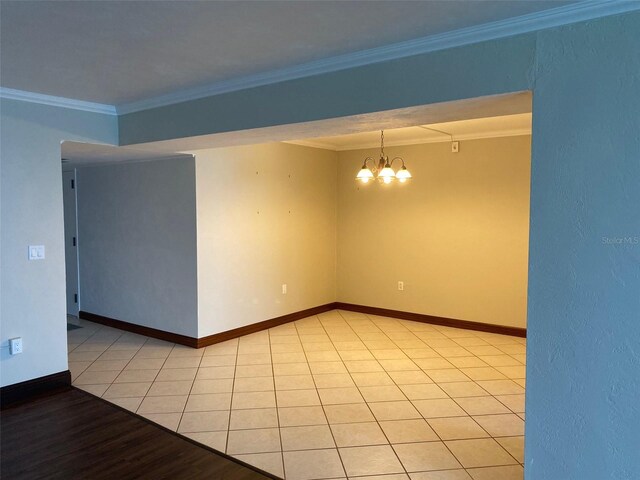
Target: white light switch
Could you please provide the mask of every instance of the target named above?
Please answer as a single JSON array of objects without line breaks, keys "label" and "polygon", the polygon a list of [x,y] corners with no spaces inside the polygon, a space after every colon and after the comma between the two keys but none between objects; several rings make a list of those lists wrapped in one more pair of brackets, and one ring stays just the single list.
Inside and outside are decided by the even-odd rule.
[{"label": "white light switch", "polygon": [[12,355],[14,355],[22,353],[23,349],[22,338],[18,337],[16,338],[9,339],[9,343],[10,353]]},{"label": "white light switch", "polygon": [[40,260],[45,258],[45,246],[43,245],[30,245],[28,249],[28,256],[29,260]]},{"label": "white light switch", "polygon": [[282,284],[282,294],[287,294],[287,284]]}]

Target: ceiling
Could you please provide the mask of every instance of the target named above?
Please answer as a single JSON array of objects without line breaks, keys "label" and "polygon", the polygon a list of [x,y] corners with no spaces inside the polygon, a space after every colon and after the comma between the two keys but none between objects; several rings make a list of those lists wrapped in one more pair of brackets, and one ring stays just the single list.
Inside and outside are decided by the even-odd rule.
[{"label": "ceiling", "polygon": [[[385,130],[385,146],[413,145],[411,144],[443,142],[521,135],[531,134],[531,113],[520,114],[480,118]],[[286,143],[289,143],[338,151],[380,147],[380,131],[374,131],[290,141]]]},{"label": "ceiling", "polygon": [[4,0],[0,3],[1,87],[110,105],[122,105],[184,90],[259,74],[345,54],[465,28],[557,7],[574,2],[560,1],[467,0],[427,1],[199,1],[18,1]]},{"label": "ceiling", "polygon": [[72,142],[63,142],[62,155],[69,165],[98,165],[115,162],[138,161],[177,157],[196,154],[198,150],[231,146],[275,142],[284,142],[334,150],[346,150],[379,146],[379,131],[384,128],[387,146],[448,141],[452,140],[449,136],[422,128],[426,126],[450,133],[458,140],[529,134],[531,130],[531,92],[515,93],[448,102],[317,121],[240,131],[229,132],[141,144],[131,147],[120,147]]}]

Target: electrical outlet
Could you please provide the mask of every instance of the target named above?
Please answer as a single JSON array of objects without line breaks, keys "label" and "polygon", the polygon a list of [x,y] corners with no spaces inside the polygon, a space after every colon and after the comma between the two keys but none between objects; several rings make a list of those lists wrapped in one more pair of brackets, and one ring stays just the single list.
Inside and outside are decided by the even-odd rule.
[{"label": "electrical outlet", "polygon": [[21,354],[23,350],[23,346],[22,339],[21,337],[19,337],[15,338],[9,339],[9,343],[10,353],[12,355]]},{"label": "electrical outlet", "polygon": [[45,258],[45,247],[42,245],[30,245],[28,249],[28,256],[29,260],[41,260]]},{"label": "electrical outlet", "polygon": [[457,141],[453,141],[451,144],[451,152],[454,153],[458,153],[459,151],[459,142]]},{"label": "electrical outlet", "polygon": [[282,294],[287,294],[287,284],[282,284]]},{"label": "electrical outlet", "polygon": [[404,282],[402,281],[398,281],[398,289],[399,291],[403,291],[404,289]]}]

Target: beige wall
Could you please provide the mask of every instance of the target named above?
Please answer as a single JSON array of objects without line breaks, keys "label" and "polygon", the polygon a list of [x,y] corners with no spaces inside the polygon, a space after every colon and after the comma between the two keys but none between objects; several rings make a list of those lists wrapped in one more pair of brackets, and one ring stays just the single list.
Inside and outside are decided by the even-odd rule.
[{"label": "beige wall", "polygon": [[[204,336],[335,301],[336,295],[336,188],[337,154],[329,151],[286,144],[265,144],[196,151],[196,175],[199,337]],[[283,296],[281,288],[283,283],[288,284],[288,293]]]},{"label": "beige wall", "polygon": [[[364,157],[378,155],[377,149],[340,152],[338,163],[338,240],[337,301],[494,324],[526,327],[526,315],[530,176],[530,135],[460,142],[460,153],[451,154],[449,142],[386,148],[390,157],[402,155],[415,178],[406,185],[358,185],[354,179]],[[404,281],[404,291],[397,291],[397,281]]]}]

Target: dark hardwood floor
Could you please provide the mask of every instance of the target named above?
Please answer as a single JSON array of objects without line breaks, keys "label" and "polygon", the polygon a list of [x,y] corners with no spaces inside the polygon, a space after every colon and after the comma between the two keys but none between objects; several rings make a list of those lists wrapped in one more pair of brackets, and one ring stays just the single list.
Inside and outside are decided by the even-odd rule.
[{"label": "dark hardwood floor", "polygon": [[274,477],[251,469],[211,450],[196,444],[130,413],[79,390],[73,388],[67,391],[46,396],[2,411],[0,420],[1,430],[0,475],[3,480],[26,479],[78,479],[87,480],[110,479],[196,479],[261,480]]}]

